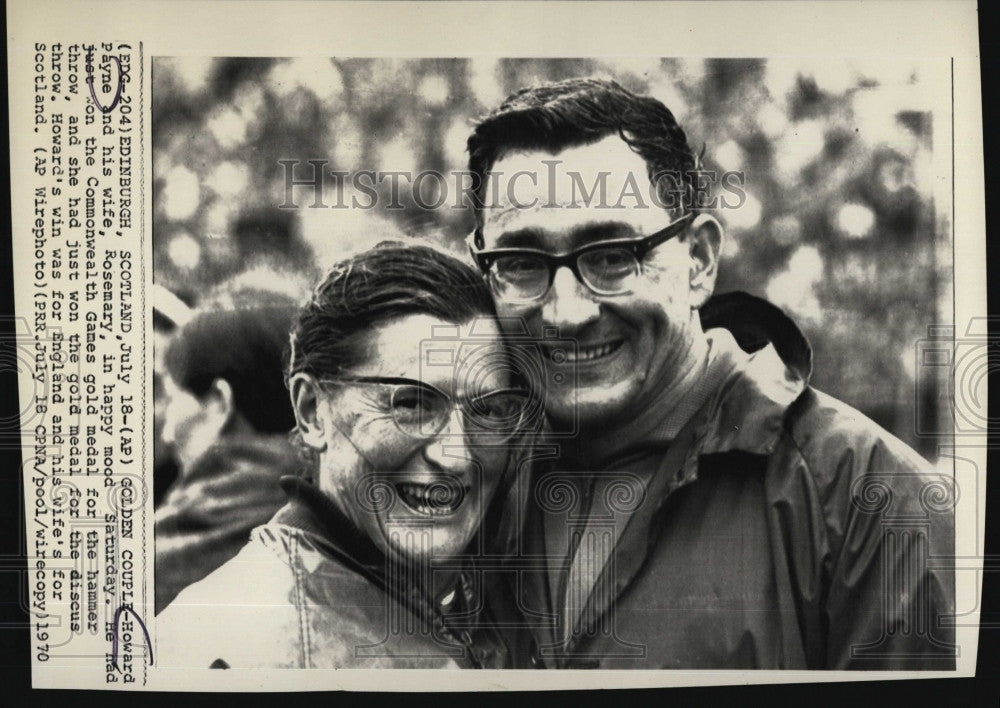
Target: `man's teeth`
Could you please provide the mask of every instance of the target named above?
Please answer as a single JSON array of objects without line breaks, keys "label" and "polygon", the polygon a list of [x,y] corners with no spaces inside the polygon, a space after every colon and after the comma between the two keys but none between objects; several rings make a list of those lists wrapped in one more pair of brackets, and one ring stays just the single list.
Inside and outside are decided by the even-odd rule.
[{"label": "man's teeth", "polygon": [[427,515],[448,515],[454,513],[461,505],[465,496],[465,490],[458,487],[445,487],[439,484],[431,485],[426,485],[410,483],[402,483],[395,486],[404,503],[416,512]]},{"label": "man's teeth", "polygon": [[622,344],[620,340],[590,347],[579,346],[575,351],[571,350],[567,351],[566,356],[566,361],[588,361],[605,357],[618,350]]}]

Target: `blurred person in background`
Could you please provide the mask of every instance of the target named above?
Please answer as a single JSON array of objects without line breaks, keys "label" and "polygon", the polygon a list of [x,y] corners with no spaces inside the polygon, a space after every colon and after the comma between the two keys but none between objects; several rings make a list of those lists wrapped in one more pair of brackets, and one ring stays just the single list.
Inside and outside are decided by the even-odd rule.
[{"label": "blurred person in background", "polygon": [[162,406],[158,411],[162,439],[179,462],[179,474],[155,513],[156,583],[156,612],[164,608],[183,588],[199,580],[233,557],[248,540],[251,529],[267,521],[285,500],[277,479],[296,470],[296,454],[287,438],[295,422],[283,381],[283,353],[297,304],[293,297],[244,285],[235,289],[224,286],[209,296],[168,341],[163,352]]},{"label": "blurred person in background", "polygon": [[172,335],[190,318],[191,309],[182,299],[161,285],[153,284],[153,311],[154,355],[152,382],[154,410],[153,423],[153,448],[154,470],[153,475],[154,497],[154,508],[158,508],[162,503],[167,491],[175,482],[179,469],[176,459],[169,446],[163,439],[164,410],[167,400],[163,390],[165,374],[163,364],[163,354]]},{"label": "blurred person in background", "polygon": [[[742,292],[714,296],[723,226],[699,204],[700,162],[671,111],[657,99],[634,94],[611,80],[573,79],[518,91],[476,126],[468,142],[471,172],[478,181],[477,227],[469,246],[492,290],[501,321],[531,332],[548,351],[545,381],[568,379],[576,386],[547,388],[544,405],[561,453],[553,470],[537,470],[524,505],[523,555],[546,559],[548,567],[518,575],[518,596],[533,626],[534,646],[529,665],[556,668],[954,669],[954,630],[940,624],[954,612],[954,570],[928,559],[954,557],[954,490],[916,453],[861,413],[809,386],[813,352],[799,328],[776,306]],[[551,334],[576,341],[573,352],[545,344]],[[891,527],[903,517],[918,521],[907,529]]]},{"label": "blurred person in background", "polygon": [[[220,569],[186,590],[158,617],[158,660],[172,666],[210,667],[389,668],[504,668],[511,657],[482,602],[483,582],[463,556],[484,548],[476,540],[505,537],[491,523],[501,515],[491,512],[496,492],[517,466],[519,436],[526,409],[527,391],[514,385],[488,288],[470,266],[432,247],[386,242],[334,266],[299,313],[292,331],[287,380],[296,418],[296,437],[308,460],[305,475],[282,479],[288,502],[269,522],[254,530],[249,544]],[[432,342],[438,366],[423,360],[423,342]]]}]

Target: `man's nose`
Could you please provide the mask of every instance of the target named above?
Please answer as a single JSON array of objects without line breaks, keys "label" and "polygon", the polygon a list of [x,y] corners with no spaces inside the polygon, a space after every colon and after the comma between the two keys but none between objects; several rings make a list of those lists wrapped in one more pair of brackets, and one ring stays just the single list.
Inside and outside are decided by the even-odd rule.
[{"label": "man's nose", "polygon": [[544,300],[541,312],[543,321],[547,325],[557,327],[561,336],[568,336],[599,316],[599,304],[589,290],[580,282],[569,268],[564,266],[556,271],[552,285]]}]

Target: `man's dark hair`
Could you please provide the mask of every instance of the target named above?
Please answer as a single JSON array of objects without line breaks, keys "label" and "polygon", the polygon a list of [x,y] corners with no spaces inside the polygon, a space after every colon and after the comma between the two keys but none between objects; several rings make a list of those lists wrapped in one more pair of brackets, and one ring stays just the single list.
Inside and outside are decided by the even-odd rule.
[{"label": "man's dark hair", "polygon": [[474,207],[478,226],[482,227],[487,175],[497,162],[512,150],[543,150],[554,154],[568,148],[592,143],[610,135],[617,135],[646,161],[648,178],[656,185],[659,202],[678,214],[696,210],[695,194],[697,187],[694,173],[699,167],[699,158],[688,145],[686,135],[669,109],[655,98],[636,95],[612,80],[586,79],[570,79],[520,90],[510,96],[493,112],[477,124],[468,140],[469,162],[475,193]]},{"label": "man's dark hair", "polygon": [[387,241],[334,265],[314,290],[310,299],[300,310],[291,332],[290,353],[286,377],[302,372],[318,377],[334,375],[359,363],[368,355],[359,345],[363,335],[379,324],[408,314],[428,314],[453,323],[465,322],[477,316],[495,314],[491,294],[481,275],[471,267],[456,258],[429,246]]},{"label": "man's dark hair", "polygon": [[217,378],[227,381],[233,390],[234,408],[260,433],[288,432],[294,425],[294,417],[283,379],[283,356],[297,303],[290,297],[248,287],[216,299],[209,297],[187,323],[174,334],[164,353],[164,366],[179,386],[198,397],[204,396]]}]

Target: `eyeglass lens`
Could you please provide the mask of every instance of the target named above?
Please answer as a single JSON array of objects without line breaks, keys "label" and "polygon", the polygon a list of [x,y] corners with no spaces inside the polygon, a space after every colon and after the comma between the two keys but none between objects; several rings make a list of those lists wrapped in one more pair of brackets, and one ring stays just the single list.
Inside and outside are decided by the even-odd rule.
[{"label": "eyeglass lens", "polygon": [[[621,294],[630,291],[632,278],[638,274],[639,264],[632,252],[623,248],[608,248],[586,251],[578,256],[576,262],[578,274],[583,283],[595,293],[605,295]],[[501,296],[528,300],[540,297],[548,290],[551,282],[553,265],[542,256],[530,254],[500,256],[494,264],[494,279],[499,287]]]},{"label": "eyeglass lens", "polygon": [[[464,433],[475,439],[486,438],[495,442],[510,438],[517,430],[523,418],[526,397],[510,391],[500,391],[465,400],[460,403]],[[394,390],[390,402],[393,420],[400,431],[415,437],[427,437],[436,435],[446,427],[454,409],[454,405],[450,399],[441,393],[422,386],[399,385]]]}]

